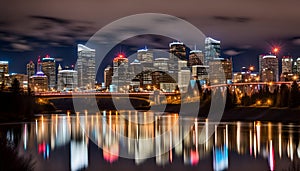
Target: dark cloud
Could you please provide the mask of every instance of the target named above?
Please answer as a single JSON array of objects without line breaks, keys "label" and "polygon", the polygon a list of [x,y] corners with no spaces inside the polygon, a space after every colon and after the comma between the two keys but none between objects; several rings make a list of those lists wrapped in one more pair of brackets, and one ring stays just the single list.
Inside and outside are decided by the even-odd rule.
[{"label": "dark cloud", "polygon": [[295,37],[292,39],[292,43],[295,45],[299,46],[300,44],[300,37]]},{"label": "dark cloud", "polygon": [[14,50],[17,51],[21,51],[19,52],[26,51],[31,51],[32,49],[32,48],[29,44],[19,43],[12,43],[11,45]]},{"label": "dark cloud", "polygon": [[250,22],[252,19],[248,17],[237,17],[221,16],[213,16],[212,18],[215,20],[229,22],[243,23]]},{"label": "dark cloud", "polygon": [[230,50],[225,50],[223,53],[229,56],[235,56],[240,54],[244,52],[233,49],[228,49]]},{"label": "dark cloud", "polygon": [[72,21],[69,20],[58,18],[46,16],[29,16],[30,18],[35,19],[47,21],[59,24],[68,24]]}]

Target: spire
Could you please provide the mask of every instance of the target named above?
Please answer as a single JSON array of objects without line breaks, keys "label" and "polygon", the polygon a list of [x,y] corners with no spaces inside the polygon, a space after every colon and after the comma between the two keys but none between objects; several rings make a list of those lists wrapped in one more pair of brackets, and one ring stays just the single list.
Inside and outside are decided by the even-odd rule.
[{"label": "spire", "polygon": [[59,71],[63,70],[62,69],[61,65],[59,63],[58,70]]},{"label": "spire", "polygon": [[41,72],[42,70],[42,65],[41,58],[42,57],[38,56],[37,68],[37,72]]}]

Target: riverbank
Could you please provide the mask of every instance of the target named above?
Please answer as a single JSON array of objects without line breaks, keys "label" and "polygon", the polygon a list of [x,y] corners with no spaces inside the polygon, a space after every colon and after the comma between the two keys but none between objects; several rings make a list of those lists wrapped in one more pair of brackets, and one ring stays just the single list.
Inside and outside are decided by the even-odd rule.
[{"label": "riverbank", "polygon": [[264,121],[281,122],[286,123],[293,122],[300,122],[300,108],[287,108],[267,107],[235,107],[235,108],[225,111],[222,117],[222,121]]}]

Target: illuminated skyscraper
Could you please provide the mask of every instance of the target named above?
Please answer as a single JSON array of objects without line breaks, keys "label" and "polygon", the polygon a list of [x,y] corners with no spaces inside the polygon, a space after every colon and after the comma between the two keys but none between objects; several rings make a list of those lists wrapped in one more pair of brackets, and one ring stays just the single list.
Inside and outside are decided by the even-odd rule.
[{"label": "illuminated skyscraper", "polygon": [[170,47],[169,54],[169,72],[170,76],[172,76],[177,82],[178,80],[178,61],[187,61],[186,52],[186,46],[181,42],[173,42],[169,44],[169,49]]},{"label": "illuminated skyscraper", "polygon": [[144,49],[141,49],[137,51],[137,58],[140,62],[143,68],[143,71],[149,70],[153,70],[153,52],[145,47]]},{"label": "illuminated skyscraper", "polygon": [[5,87],[8,82],[7,78],[8,78],[9,75],[8,72],[9,74],[8,61],[0,61],[0,86],[1,86]]},{"label": "illuminated skyscraper", "polygon": [[198,50],[192,50],[191,52],[190,50],[189,61],[189,66],[198,65],[203,65],[204,61],[204,53],[202,51]]},{"label": "illuminated skyscraper", "polygon": [[51,58],[47,55],[46,57],[42,59],[42,70],[44,74],[48,77],[48,85],[49,89],[52,89],[56,88],[56,68],[55,59],[53,58]]},{"label": "illuminated skyscraper", "polygon": [[297,74],[300,74],[300,57],[298,57],[296,62],[297,70]]},{"label": "illuminated skyscraper", "polygon": [[37,73],[29,78],[29,87],[33,90],[31,91],[40,92],[47,91],[48,89],[48,78],[41,70],[37,69]]},{"label": "illuminated skyscraper", "polygon": [[168,62],[169,64],[169,59],[167,58],[156,58],[154,61],[154,67],[156,70],[161,71],[168,72],[169,68]]},{"label": "illuminated skyscraper", "polygon": [[64,90],[68,91],[72,91],[76,90],[76,89],[78,85],[77,71],[69,69],[66,69],[58,71],[58,78],[57,83],[58,81],[58,88],[56,88],[60,91]]},{"label": "illuminated skyscraper", "polygon": [[209,77],[211,84],[224,84],[229,83],[232,79],[232,61],[228,59],[220,58],[216,58],[214,59],[209,61]]},{"label": "illuminated skyscraper", "polygon": [[96,72],[95,69],[95,56],[96,52],[95,49],[92,49],[85,46],[81,44],[78,44],[78,50],[77,48],[78,56],[77,63],[78,79],[78,86],[82,89],[93,89],[95,85]]},{"label": "illuminated skyscraper", "polygon": [[[279,79],[278,58],[276,56],[272,55],[266,55],[261,57],[260,58],[260,67],[262,68],[259,68],[261,76],[261,80],[264,81],[278,81]],[[269,76],[272,72],[272,78]]]},{"label": "illuminated skyscraper", "polygon": [[220,58],[221,56],[221,42],[212,38],[208,37],[205,40],[205,59],[204,63],[207,64],[210,60],[214,60],[216,58]]},{"label": "illuminated skyscraper", "polygon": [[113,63],[113,72],[112,83],[119,91],[124,88],[126,88],[122,86],[126,86],[129,85],[128,65],[128,59],[122,54],[121,54],[114,58]]},{"label": "illuminated skyscraper", "polygon": [[104,71],[104,79],[105,87],[108,88],[109,86],[109,84],[110,86],[112,82],[113,68],[111,66],[107,66]]},{"label": "illuminated skyscraper", "polygon": [[282,59],[282,73],[292,73],[293,59],[291,56],[283,56]]},{"label": "illuminated skyscraper", "polygon": [[33,61],[30,61],[27,65],[27,75],[29,79],[32,75],[36,74],[35,73],[35,65]]}]

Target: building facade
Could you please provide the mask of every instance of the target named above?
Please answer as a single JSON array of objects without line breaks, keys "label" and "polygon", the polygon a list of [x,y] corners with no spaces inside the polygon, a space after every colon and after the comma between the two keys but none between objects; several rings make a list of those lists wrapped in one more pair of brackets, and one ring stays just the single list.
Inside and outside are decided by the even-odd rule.
[{"label": "building facade", "polygon": [[282,74],[285,73],[292,73],[293,62],[293,58],[290,56],[283,56],[282,59]]},{"label": "building facade", "polygon": [[137,58],[141,64],[142,66],[142,70],[144,71],[149,70],[153,70],[153,52],[145,47],[144,49],[139,49],[137,52]]},{"label": "building facade", "polygon": [[35,74],[35,65],[33,61],[30,61],[26,66],[28,79]]},{"label": "building facade", "polygon": [[56,89],[56,66],[55,59],[53,58],[51,58],[48,56],[42,59],[42,71],[48,78],[48,86],[49,90],[54,89]]},{"label": "building facade", "polygon": [[[264,55],[266,56],[262,56],[260,60],[261,61],[260,66],[262,68],[258,69],[260,70],[261,77],[261,81],[279,81],[279,73],[278,58],[276,56],[272,55]],[[271,75],[272,73],[272,78],[271,78],[270,74]]]},{"label": "building facade", "polygon": [[62,70],[59,70],[58,72],[57,89],[60,91],[75,91],[77,89],[78,85],[77,71],[73,70],[66,69]]},{"label": "building facade", "polygon": [[202,51],[198,50],[192,50],[191,52],[190,50],[189,59],[189,66],[199,65],[203,65],[204,61],[204,53]]},{"label": "building facade", "polygon": [[129,86],[130,80],[129,82],[128,67],[128,60],[123,54],[119,54],[118,56],[113,59],[113,72],[112,81],[112,85],[116,86],[117,90],[120,91],[124,90],[124,87],[125,89],[128,84]]},{"label": "building facade", "polygon": [[92,49],[81,44],[78,44],[77,49],[78,57],[76,67],[76,69],[78,73],[78,86],[79,88],[84,90],[87,89],[94,89],[96,76],[95,65],[95,57],[96,53],[95,49]]},{"label": "building facade", "polygon": [[104,84],[106,88],[109,88],[109,85],[111,85],[112,81],[113,72],[113,68],[111,66],[107,66],[104,71]]},{"label": "building facade", "polygon": [[0,84],[1,88],[5,88],[3,87],[7,86],[8,82],[9,72],[9,62],[7,61],[0,61]]},{"label": "building facade", "polygon": [[36,74],[30,77],[30,82],[29,80],[30,85],[29,85],[32,91],[39,92],[49,91],[48,90],[48,78],[42,71],[38,71]]},{"label": "building facade", "polygon": [[207,37],[205,40],[205,59],[204,64],[208,65],[209,61],[216,59],[214,58],[220,58],[221,56],[221,42],[210,37]]},{"label": "building facade", "polygon": [[232,81],[232,61],[228,59],[220,58],[216,58],[213,60],[209,61],[209,80],[211,84],[226,84]]}]

